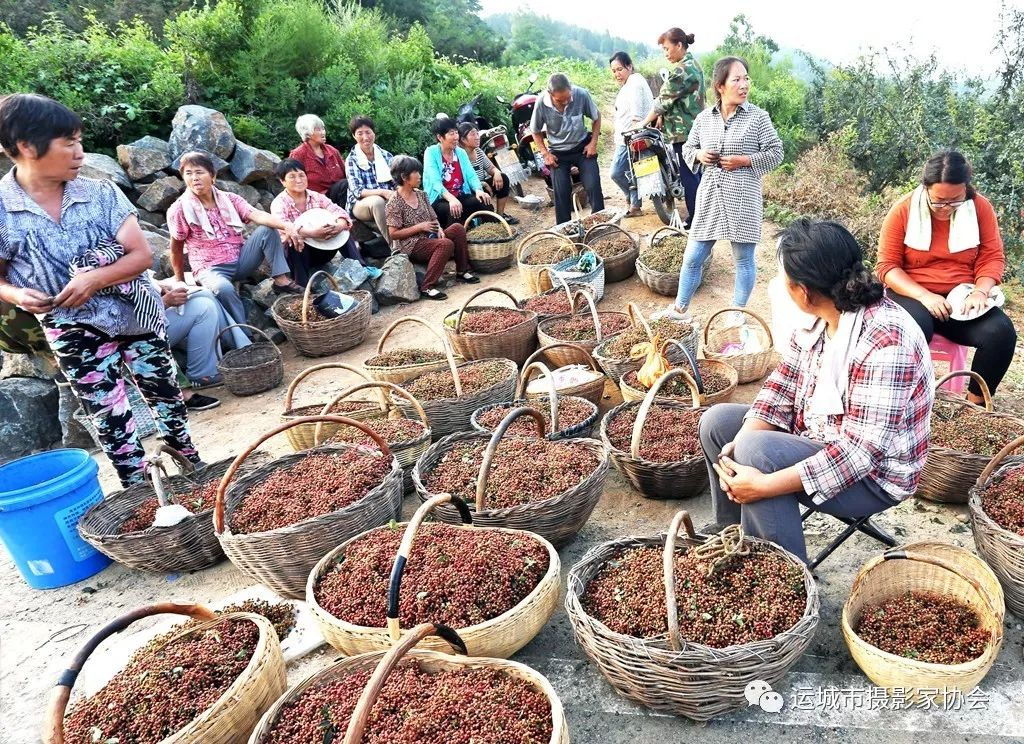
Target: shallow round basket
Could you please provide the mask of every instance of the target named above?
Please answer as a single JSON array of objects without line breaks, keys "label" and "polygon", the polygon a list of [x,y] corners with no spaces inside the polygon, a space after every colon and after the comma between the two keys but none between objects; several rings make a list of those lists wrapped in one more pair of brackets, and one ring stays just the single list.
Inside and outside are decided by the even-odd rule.
[{"label": "shallow round basket", "polygon": [[89,655],[106,638],[123,630],[139,619],[166,613],[179,614],[201,622],[195,627],[187,629],[172,640],[203,631],[228,619],[236,619],[254,623],[259,629],[259,638],[248,665],[214,703],[184,727],[170,734],[163,742],[178,744],[237,744],[245,739],[256,726],[264,712],[283,694],[287,686],[284,660],[277,634],[269,620],[253,613],[234,613],[219,615],[200,605],[161,603],[136,609],[106,624],[85,644],[62,674],[47,710],[43,735],[44,744],[64,744],[63,721],[73,684]]},{"label": "shallow round basket", "polygon": [[[363,368],[371,379],[399,385],[412,379],[420,374],[441,369],[448,365],[445,357],[435,361],[386,367],[369,363],[381,355],[386,341],[396,327],[406,323],[415,323],[424,327],[440,344],[444,350],[446,341],[431,324],[419,317],[410,315],[399,318],[390,324],[380,337],[376,349],[376,354],[363,362]],[[463,361],[462,356],[457,356],[456,362]]]},{"label": "shallow round basket", "polygon": [[[738,307],[728,307],[717,311],[709,317],[703,331],[703,344],[705,358],[725,362],[736,370],[739,384],[745,384],[759,380],[766,376],[771,369],[774,357],[774,342],[770,328],[763,318],[749,309]],[[712,331],[712,321],[717,317],[728,312],[736,312],[745,314],[756,320],[760,327],[744,326],[756,334],[761,350],[736,354],[724,354],[719,351],[730,344],[740,345],[743,340],[740,326]]]},{"label": "shallow round basket", "polygon": [[[575,385],[565,385],[556,388],[558,395],[580,397],[585,399],[596,406],[600,406],[603,397],[607,379],[596,362],[587,350],[579,345],[568,343],[557,343],[539,349],[524,363],[524,370],[542,357],[549,359],[553,357],[560,362],[568,358],[570,364],[586,363],[596,375],[592,379]],[[527,388],[524,393],[526,399],[535,403],[544,399],[549,393],[540,393],[530,392]]]},{"label": "shallow round basket", "polygon": [[[945,557],[904,549],[894,549],[867,562],[859,571],[842,614],[842,628],[844,639],[855,661],[866,676],[879,687],[902,688],[902,694],[911,699],[934,697],[942,691],[957,690],[968,693],[984,678],[994,662],[1002,642],[1004,610],[972,574],[977,562],[962,563],[956,555],[967,552],[950,545]],[[855,631],[866,607],[881,604],[912,591],[924,591],[956,599],[968,605],[978,614],[981,624],[990,634],[990,641],[984,653],[978,658],[962,664],[948,665],[923,662],[886,652],[863,640]]]},{"label": "shallow round basket", "polygon": [[[583,349],[589,354],[606,339],[612,338],[622,332],[604,335],[602,328],[602,320],[615,316],[629,318],[625,313],[614,311],[597,312],[592,294],[585,290],[575,290],[574,295],[573,312],[568,314],[554,316],[538,324],[537,335],[541,347],[546,349],[545,355],[553,367],[559,367],[574,363],[575,354],[571,350],[557,349],[550,348],[560,344],[570,343]],[[581,298],[585,300],[589,306],[591,316],[596,332],[595,340],[575,340],[558,338],[549,331],[558,323],[571,318],[576,314],[576,309]]]},{"label": "shallow round basket", "polygon": [[[679,368],[687,370],[696,383],[696,388],[699,392],[699,404],[703,406],[709,406],[715,403],[728,401],[736,390],[738,382],[738,376],[734,368],[722,361],[707,359],[696,360],[691,358],[686,358],[684,353],[685,361],[681,362]],[[700,376],[702,367],[704,372],[712,371],[724,376],[729,382],[728,386],[722,390],[715,393],[708,394],[704,392],[703,382]],[[642,400],[649,391],[626,382],[625,375],[619,381],[619,387],[624,401],[633,401]],[[674,347],[680,351],[685,348],[670,338],[663,343],[662,353],[667,356],[667,352],[670,347]],[[669,395],[663,395],[662,400],[678,400],[686,404],[690,399]]]},{"label": "shallow round basket", "polygon": [[[677,292],[680,278],[679,271],[673,272],[658,272],[648,267],[644,262],[643,252],[641,252],[636,261],[636,273],[641,282],[653,291],[661,295],[674,297]],[[670,236],[686,236],[682,231],[667,226],[659,229],[651,237],[650,246],[655,246],[663,239]]]},{"label": "shallow round basket", "polygon": [[388,651],[376,651],[340,659],[309,676],[286,692],[263,716],[249,740],[250,744],[271,744],[271,734],[283,711],[296,703],[306,691],[337,681],[352,673],[372,671],[371,681],[356,706],[343,738],[334,738],[335,743],[361,741],[365,726],[379,690],[391,669],[402,659],[415,662],[425,671],[432,673],[462,669],[477,669],[498,670],[526,682],[545,695],[551,706],[553,729],[549,744],[569,744],[568,729],[562,705],[554,689],[545,677],[525,665],[508,660],[480,657],[455,656],[428,650],[409,650],[432,634],[440,635],[461,654],[466,654],[465,645],[455,632],[443,626],[428,623],[414,628],[396,645]]},{"label": "shallow round basket", "polygon": [[[488,509],[485,502],[485,496],[491,462],[497,447],[511,423],[521,415],[529,415],[537,421],[539,435],[543,436],[544,424],[542,415],[529,407],[512,410],[493,433],[463,432],[450,435],[433,444],[421,457],[414,468],[413,481],[420,500],[424,502],[437,495],[428,491],[425,483],[431,472],[444,455],[457,444],[471,440],[488,441],[476,487],[476,501],[472,508],[474,523],[483,526],[526,530],[537,534],[559,547],[571,541],[587,521],[600,498],[608,470],[608,456],[602,443],[592,439],[573,439],[560,441],[581,444],[598,456],[599,463],[596,469],[578,484],[554,497],[506,508]],[[462,520],[458,510],[450,506],[440,506],[436,512],[439,519],[450,524],[459,524]]]},{"label": "shallow round basket", "polygon": [[[640,456],[640,441],[648,413],[652,405],[683,411],[691,408],[676,399],[658,398],[657,394],[662,384],[675,377],[681,377],[687,381],[692,391],[696,392],[696,383],[685,370],[675,369],[662,376],[641,401],[628,401],[610,410],[602,420],[600,426],[600,437],[609,453],[612,463],[643,496],[653,499],[673,499],[690,498],[702,494],[708,485],[708,473],[703,453],[675,462],[657,462],[647,460]],[[620,450],[612,444],[608,434],[608,428],[617,416],[631,409],[639,409],[633,429],[630,451]],[[694,404],[693,409],[703,412],[708,409]]]},{"label": "shallow round basket", "polygon": [[[608,348],[620,334],[606,340],[596,346],[592,355],[608,377],[617,383],[626,373],[639,370],[644,362],[643,357],[634,359],[627,357],[623,358],[608,356]],[[683,347],[672,345],[665,349],[664,353],[669,362],[677,365],[686,361],[685,351],[695,358],[697,354],[698,336],[696,329],[691,328],[691,332],[681,339],[671,339]],[[630,302],[626,308],[634,326],[644,330],[649,340],[653,342],[654,335],[642,312],[634,303]]]},{"label": "shallow round basket", "polygon": [[539,294],[551,288],[550,279],[547,280],[547,287],[542,280],[544,276],[544,269],[553,270],[557,261],[544,264],[533,264],[525,261],[540,248],[539,243],[546,240],[556,240],[561,242],[565,247],[566,256],[576,255],[577,248],[573,241],[564,235],[551,231],[542,230],[527,234],[519,244],[516,250],[516,260],[519,273],[528,294],[534,295]]},{"label": "shallow round basket", "polygon": [[[595,302],[603,300],[606,280],[605,275],[604,259],[594,252],[596,263],[595,268],[585,273],[580,273],[573,268],[578,262],[578,256],[568,258],[557,263],[549,272],[541,274],[539,278],[541,288],[545,290],[555,287],[553,277],[561,283],[566,283],[574,289],[585,289],[591,294]],[[586,250],[590,250],[589,246],[581,243],[576,245],[580,255]]]},{"label": "shallow round basket", "polygon": [[[975,485],[989,461],[989,456],[970,452],[963,452],[930,442],[928,449],[928,454],[921,476],[916,496],[926,500],[940,503],[963,504],[968,502],[970,491]],[[1020,431],[1024,434],[1024,420],[1012,415],[994,412],[991,395],[987,385],[982,377],[969,369],[949,373],[936,381],[935,392],[936,405],[931,415],[937,415],[940,403],[945,407],[951,407],[958,410],[974,409],[977,415],[1013,421],[1020,427]],[[984,408],[971,404],[962,397],[941,388],[944,383],[958,376],[968,376],[975,380],[982,391]],[[1014,463],[1024,463],[1024,456],[1012,455],[1008,461]]]},{"label": "shallow round basket", "polygon": [[[220,482],[213,518],[216,534],[227,557],[249,578],[264,584],[283,596],[297,598],[303,597],[309,572],[324,555],[340,543],[356,534],[398,518],[403,496],[401,467],[384,441],[362,423],[340,416],[317,416],[279,426],[262,435],[236,458]],[[248,493],[276,471],[294,464],[311,454],[338,453],[365,448],[346,444],[324,445],[278,458],[231,483],[238,468],[249,454],[271,437],[299,423],[314,423],[328,421],[361,429],[374,440],[382,456],[390,460],[390,470],[381,482],[360,499],[334,512],[310,517],[290,525],[262,532],[236,534],[231,531],[231,517]]]},{"label": "shallow round basket", "polygon": [[[565,606],[577,643],[616,691],[624,697],[652,709],[704,722],[733,709],[748,706],[744,691],[750,682],[762,681],[774,686],[796,664],[811,644],[819,621],[819,590],[807,567],[793,555],[771,542],[749,537],[743,537],[745,542],[770,549],[801,570],[807,597],[803,616],[792,628],[768,640],[723,648],[713,648],[683,639],[679,636],[676,601],[668,602],[668,633],[650,638],[638,638],[613,631],[583,609],[582,598],[588,584],[608,562],[628,548],[659,547],[670,557],[715,538],[696,534],[684,510],[676,514],[667,535],[624,537],[595,546],[569,571]],[[665,595],[675,597],[674,561],[665,559],[668,576],[661,576],[664,585],[673,589]],[[687,529],[679,547],[676,535],[681,525]]]},{"label": "shallow round basket", "polygon": [[[493,358],[503,358],[510,359],[521,366],[537,346],[537,316],[535,312],[516,309],[509,312],[519,313],[520,319],[515,325],[497,332],[489,333],[466,332],[462,328],[462,321],[467,312],[482,311],[492,309],[506,309],[495,306],[468,306],[474,299],[488,293],[498,293],[510,299],[514,308],[518,308],[518,301],[511,293],[498,287],[485,287],[472,294],[459,308],[446,315],[443,324],[446,337],[454,351],[468,360],[479,360]],[[448,325],[448,319],[455,317],[455,327]]]},{"label": "shallow round basket", "polygon": [[233,349],[223,354],[217,363],[217,369],[221,376],[228,391],[237,396],[251,395],[275,388],[282,382],[284,372],[281,354],[277,347],[263,331],[253,326],[242,324],[233,324],[220,331],[215,342],[215,348],[219,351],[219,340],[225,331],[238,327],[251,329],[263,337],[266,341],[256,341],[245,347]]},{"label": "shallow round basket", "polygon": [[600,255],[600,246],[603,241],[623,235],[632,242],[633,247],[626,251],[612,256],[603,256],[606,282],[611,283],[622,281],[634,275],[636,267],[636,260],[639,255],[639,234],[632,232],[628,232],[615,223],[601,223],[587,230],[581,241]]},{"label": "shallow round basket", "polygon": [[[326,555],[310,573],[306,589],[306,601],[322,634],[330,645],[347,656],[389,648],[402,637],[398,619],[398,604],[401,593],[402,574],[410,558],[419,525],[440,504],[455,504],[463,520],[460,529],[511,534],[526,540],[539,541],[548,551],[549,569],[531,592],[518,604],[500,615],[483,622],[455,629],[463,639],[470,655],[503,658],[511,656],[536,636],[550,618],[557,605],[560,592],[560,560],[555,548],[540,536],[519,530],[475,526],[468,508],[462,500],[445,493],[424,502],[409,522],[377,529],[405,528],[405,534],[394,563],[388,595],[386,599],[388,624],[384,628],[356,625],[332,615],[319,604],[316,597],[316,590],[321,580],[343,559],[349,546],[374,530],[365,532],[350,539]],[[437,638],[427,637],[421,644],[421,648],[439,650],[443,647]]]},{"label": "shallow round basket", "polygon": [[[478,273],[497,273],[510,267],[514,263],[515,249],[515,241],[519,235],[519,231],[512,228],[502,216],[492,211],[481,210],[474,213],[465,219],[464,224],[467,231],[468,256],[471,265]],[[475,240],[469,232],[472,220],[491,216],[507,231],[507,237],[484,240]]]},{"label": "shallow round basket", "polygon": [[[1020,619],[1024,619],[1024,536],[1005,528],[990,517],[984,510],[984,498],[986,490],[999,482],[1003,478],[1024,467],[1024,462],[1006,462],[1008,457],[1024,442],[1023,435],[1010,443],[994,457],[980,476],[977,483],[970,493],[969,506],[973,535],[978,552],[994,574],[1005,593],[1005,601],[1010,611]],[[989,594],[996,594],[989,588]]]},{"label": "shallow round basket", "polygon": [[[312,375],[323,371],[336,369],[352,372],[360,382],[370,381],[364,371],[343,362],[327,362],[308,367],[300,372],[291,382],[286,392],[283,411],[280,417],[282,423],[299,422],[284,433],[293,450],[297,452],[313,447],[317,444],[316,432],[317,428],[316,422],[302,422],[309,417],[319,413],[325,404],[321,402],[295,407],[292,402],[300,383]],[[345,405],[345,417],[361,421],[380,417],[387,414],[386,400],[379,395],[377,401],[354,401]],[[329,439],[337,430],[337,424],[325,423],[322,427],[322,439]]]},{"label": "shallow round basket", "polygon": [[[336,354],[354,347],[361,343],[365,337],[370,323],[372,307],[372,296],[368,291],[354,290],[345,293],[355,299],[356,305],[340,316],[319,321],[309,321],[308,316],[313,284],[319,276],[324,276],[337,292],[341,290],[333,276],[321,270],[311,275],[302,298],[295,295],[285,295],[278,298],[271,307],[271,313],[275,322],[301,355],[309,357],[317,357]],[[284,306],[301,305],[300,313],[301,321],[288,320],[280,314]]]}]

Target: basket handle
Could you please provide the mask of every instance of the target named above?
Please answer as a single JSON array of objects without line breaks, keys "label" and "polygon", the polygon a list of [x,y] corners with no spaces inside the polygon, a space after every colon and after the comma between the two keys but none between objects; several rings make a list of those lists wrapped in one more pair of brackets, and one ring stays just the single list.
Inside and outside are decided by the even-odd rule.
[{"label": "basket handle", "polygon": [[653,341],[653,332],[650,326],[644,317],[643,313],[637,305],[633,302],[629,302],[627,306],[627,313],[631,322],[635,327],[639,327],[643,329],[650,340]]},{"label": "basket handle", "polygon": [[216,614],[205,606],[197,604],[181,604],[166,602],[141,607],[131,611],[107,623],[86,642],[59,676],[55,690],[51,697],[44,720],[43,741],[47,744],[64,744],[63,722],[72,689],[82,668],[93,651],[106,639],[115,633],[119,633],[139,619],[159,614],[171,613],[185,616],[198,620],[213,620],[217,618]]},{"label": "basket handle", "polygon": [[692,540],[700,540],[695,532],[691,518],[686,510],[680,510],[674,516],[667,533],[663,553],[663,578],[666,597],[666,608],[669,646],[672,651],[681,651],[683,645],[678,623],[678,609],[675,590],[675,570],[674,563],[676,539],[681,527],[685,529],[687,537]]},{"label": "basket handle", "polygon": [[572,290],[568,282],[561,276],[555,272],[548,266],[542,266],[538,273],[538,279],[542,279],[546,274],[553,288],[557,288],[559,282],[564,289],[571,307],[573,299]]},{"label": "basket handle", "polygon": [[572,199],[573,215],[574,220],[579,221],[582,228],[582,215],[581,217],[582,206],[578,191],[573,187],[571,194]]},{"label": "basket handle", "polygon": [[519,380],[515,397],[517,399],[524,399],[526,388],[530,380],[532,370],[539,370],[549,383],[549,402],[551,421],[551,433],[559,432],[558,421],[559,409],[558,394],[550,368],[542,362],[536,361],[525,366]]},{"label": "basket handle", "polygon": [[563,234],[555,232],[551,230],[539,230],[525,236],[519,244],[515,253],[517,261],[521,263],[522,254],[523,250],[531,244],[543,238],[554,237],[572,246],[574,251],[573,241]]},{"label": "basket handle", "polygon": [[466,502],[459,497],[446,493],[431,497],[419,507],[407,525],[392,567],[388,592],[387,625],[392,642],[397,641],[401,638],[401,628],[399,618],[399,605],[401,582],[407,563],[411,555],[414,539],[422,522],[438,505],[452,503],[458,511],[464,525],[473,526],[472,515]]},{"label": "basket handle", "polygon": [[521,416],[526,415],[531,416],[537,422],[538,434],[541,439],[545,436],[545,426],[542,414],[533,408],[525,407],[518,407],[509,412],[492,434],[484,453],[477,482],[475,509],[480,513],[485,507],[485,493],[490,471],[490,467],[498,445],[508,429],[515,420]]},{"label": "basket handle", "polygon": [[495,212],[486,210],[479,210],[468,216],[464,221],[463,225],[468,231],[469,227],[469,223],[475,218],[481,216],[490,216],[496,218],[498,222],[502,224],[506,230],[509,238],[513,237],[514,232],[506,220],[499,214]]},{"label": "basket handle", "polygon": [[470,302],[478,297],[487,293],[499,293],[504,295],[512,301],[513,308],[518,309],[518,300],[508,291],[499,287],[494,286],[490,287],[485,287],[480,289],[470,296],[462,305],[457,312],[455,332],[460,335],[461,331],[461,323],[465,311]]},{"label": "basket handle", "polygon": [[691,375],[699,392],[703,396],[705,392],[705,387],[698,366],[697,361],[687,348],[680,343],[675,339],[667,339],[662,343],[661,350],[661,355],[665,355],[670,345],[675,347],[682,351],[691,369]]},{"label": "basket handle", "polygon": [[301,311],[301,321],[304,326],[308,323],[308,313],[311,296],[312,287],[317,277],[321,275],[327,278],[329,282],[333,287],[335,291],[341,292],[340,286],[335,278],[330,273],[321,270],[316,272],[310,276],[303,294],[303,299]]},{"label": "basket handle", "polygon": [[160,443],[157,448],[158,453],[167,455],[173,459],[177,465],[180,473],[186,476],[194,475],[196,471],[195,465],[176,449],[165,443]]},{"label": "basket handle", "polygon": [[659,237],[663,232],[667,235],[676,235],[682,237],[686,237],[685,233],[678,229],[670,226],[663,226],[654,232],[651,236],[650,241],[650,245],[653,246],[657,243]]},{"label": "basket handle", "polygon": [[378,434],[362,423],[343,416],[332,415],[299,417],[279,425],[261,435],[235,458],[221,479],[216,492],[213,518],[216,535],[222,534],[225,527],[225,493],[231,481],[247,457],[255,451],[262,444],[276,435],[296,426],[324,421],[352,426],[361,430],[370,437],[381,451],[383,457],[390,459],[394,456],[386,443]]},{"label": "basket handle", "polygon": [[465,644],[456,632],[448,626],[436,623],[425,623],[415,627],[399,642],[382,657],[361,694],[350,719],[342,744],[360,744],[373,706],[388,676],[402,658],[425,637],[435,635],[443,639],[459,653],[468,655]]},{"label": "basket handle", "polygon": [[625,230],[619,225],[609,222],[597,224],[585,231],[582,240],[583,243],[589,245],[589,240],[593,234],[602,231],[613,230],[621,233],[627,236],[633,243],[635,248],[638,242],[629,232]]},{"label": "basket handle", "polygon": [[569,348],[574,350],[584,357],[593,371],[603,373],[591,354],[584,348],[576,344],[568,342],[558,342],[540,348],[528,357],[524,364],[524,368],[533,362],[538,360],[540,356],[544,354],[545,351],[556,348]]},{"label": "basket handle", "polygon": [[981,488],[987,485],[989,479],[998,466],[1002,463],[1004,459],[1010,455],[1024,443],[1024,435],[1021,435],[1003,447],[988,463],[980,475],[976,483],[976,488]]},{"label": "basket handle", "polygon": [[[329,362],[311,366],[303,370],[292,380],[287,389],[284,401],[284,412],[292,410],[293,397],[297,389],[300,382],[309,376],[317,372],[327,369],[342,369],[354,373],[364,381],[371,381],[364,371],[354,366],[340,362]],[[381,395],[381,410],[386,410],[384,397]]]},{"label": "basket handle", "polygon": [[630,453],[633,458],[640,459],[640,443],[642,431],[649,411],[654,402],[658,392],[664,383],[676,377],[683,377],[691,389],[692,407],[696,411],[700,406],[700,397],[695,380],[682,368],[671,369],[655,381],[641,403],[631,434]]},{"label": "basket handle", "polygon": [[247,328],[257,332],[259,334],[275,349],[279,358],[282,356],[280,351],[267,334],[262,330],[257,327],[246,324],[236,323],[225,327],[218,333],[214,344],[214,348],[219,350],[219,343],[221,338],[225,332],[234,328]]},{"label": "basket handle", "polygon": [[709,317],[705,325],[703,335],[705,346],[707,345],[712,321],[717,317],[727,312],[739,312],[748,315],[757,321],[767,334],[768,346],[768,350],[774,347],[774,341],[770,327],[760,315],[753,311],[743,307],[732,306],[718,310]]},{"label": "basket handle", "polygon": [[587,302],[595,328],[596,341],[599,345],[603,340],[603,335],[600,320],[592,294],[585,289],[579,289],[574,292],[570,315],[576,314],[578,303],[581,296]]},{"label": "basket handle", "polygon": [[[424,425],[429,429],[429,422],[424,409],[414,396],[409,392],[389,382],[383,381],[374,381],[357,384],[343,391],[331,401],[325,405],[319,415],[326,416],[334,405],[354,393],[364,389],[377,388],[384,390],[389,390],[407,399],[411,404]],[[320,437],[324,421],[320,421],[316,425],[314,436],[314,446],[320,445]],[[388,409],[393,409],[393,403],[388,401]]]},{"label": "basket handle", "polygon": [[984,379],[978,373],[971,370],[956,370],[948,373],[937,380],[934,387],[936,391],[946,382],[957,377],[965,376],[970,378],[977,383],[982,392],[984,407],[987,412],[994,412],[993,403],[990,389]]}]

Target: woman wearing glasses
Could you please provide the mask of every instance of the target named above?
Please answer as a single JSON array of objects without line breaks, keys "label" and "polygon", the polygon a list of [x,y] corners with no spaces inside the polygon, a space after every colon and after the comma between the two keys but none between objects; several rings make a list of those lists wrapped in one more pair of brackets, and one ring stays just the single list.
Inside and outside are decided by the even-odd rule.
[{"label": "woman wearing glasses", "polygon": [[[1012,321],[993,302],[993,292],[1003,277],[1005,257],[995,212],[990,202],[971,187],[971,167],[960,152],[949,150],[934,155],[925,163],[920,185],[911,193],[901,198],[890,210],[881,228],[876,273],[888,289],[889,296],[911,314],[929,342],[935,332],[957,344],[976,348],[972,366],[994,393],[1008,368],[1015,350],[1016,334]],[[967,399],[981,404],[981,390],[972,379]],[[947,295],[960,285],[967,285],[956,297],[952,303]]]}]

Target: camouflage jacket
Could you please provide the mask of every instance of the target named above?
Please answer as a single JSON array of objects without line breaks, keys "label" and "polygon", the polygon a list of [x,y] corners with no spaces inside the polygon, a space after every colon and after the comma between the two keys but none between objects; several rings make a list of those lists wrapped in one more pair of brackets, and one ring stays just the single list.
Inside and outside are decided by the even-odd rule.
[{"label": "camouflage jacket", "polygon": [[705,108],[705,84],[703,70],[692,54],[688,52],[663,84],[654,105],[654,109],[663,116],[663,128],[666,138],[672,142],[685,142],[696,116]]}]

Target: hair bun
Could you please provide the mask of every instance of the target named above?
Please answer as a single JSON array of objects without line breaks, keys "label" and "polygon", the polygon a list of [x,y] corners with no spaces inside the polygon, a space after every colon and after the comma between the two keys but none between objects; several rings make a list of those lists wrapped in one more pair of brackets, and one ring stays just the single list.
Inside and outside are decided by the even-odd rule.
[{"label": "hair bun", "polygon": [[695,40],[695,36],[691,33],[692,34],[687,34],[685,37],[686,45],[688,46],[693,44]]},{"label": "hair bun", "polygon": [[875,304],[882,298],[884,291],[883,286],[863,264],[859,262],[845,270],[842,279],[834,285],[831,294],[838,310],[843,312],[859,310],[859,308]]}]

